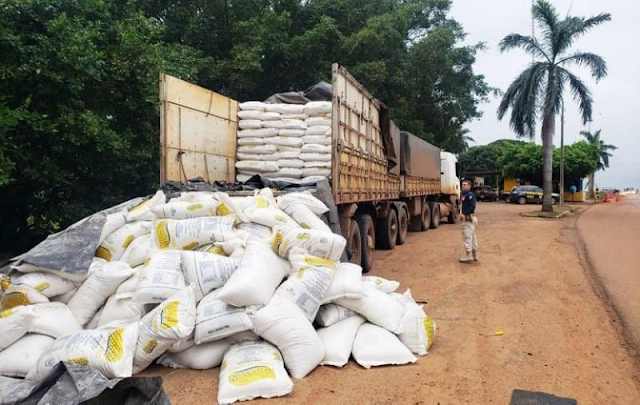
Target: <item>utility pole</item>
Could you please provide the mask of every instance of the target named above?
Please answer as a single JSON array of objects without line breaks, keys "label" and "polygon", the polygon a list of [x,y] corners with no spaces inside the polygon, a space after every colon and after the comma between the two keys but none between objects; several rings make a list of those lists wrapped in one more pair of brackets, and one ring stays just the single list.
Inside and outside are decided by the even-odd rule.
[{"label": "utility pole", "polygon": [[564,118],[565,112],[565,106],[564,101],[562,101],[561,120],[561,135],[560,158],[560,202],[559,200],[560,206],[564,206],[564,132],[565,116]]}]

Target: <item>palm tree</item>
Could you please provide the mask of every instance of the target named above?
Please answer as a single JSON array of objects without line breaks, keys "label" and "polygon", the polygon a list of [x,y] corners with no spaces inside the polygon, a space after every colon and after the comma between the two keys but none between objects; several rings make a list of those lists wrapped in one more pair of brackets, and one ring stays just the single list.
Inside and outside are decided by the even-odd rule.
[{"label": "palm tree", "polygon": [[597,163],[596,170],[592,173],[589,174],[589,192],[590,198],[594,198],[594,185],[595,171],[603,170],[609,167],[609,158],[613,155],[608,151],[613,151],[617,149],[617,147],[613,145],[605,144],[603,140],[600,138],[601,130],[597,130],[594,134],[588,131],[581,131],[580,134],[585,137],[590,144],[594,144],[598,146],[598,151],[599,159]]},{"label": "palm tree", "polygon": [[540,42],[534,37],[511,33],[500,42],[500,51],[521,48],[534,57],[534,61],[512,83],[504,94],[498,110],[498,119],[502,119],[510,107],[511,109],[510,125],[518,136],[527,136],[532,139],[535,137],[535,128],[538,118],[542,119],[541,133],[543,148],[543,189],[544,193],[542,211],[553,211],[551,196],[552,192],[552,175],[553,137],[555,130],[555,118],[561,108],[564,86],[568,83],[574,99],[578,104],[584,123],[591,119],[593,99],[589,90],[583,82],[567,69],[572,66],[584,66],[589,68],[593,77],[598,81],[607,75],[607,67],[603,58],[592,53],[584,52],[569,53],[574,41],[596,26],[611,19],[610,14],[602,14],[589,18],[568,16],[561,20],[553,6],[547,0],[537,0],[532,10],[534,19],[542,29],[542,37]]},{"label": "palm tree", "polygon": [[476,142],[471,136],[467,135],[471,130],[464,128],[457,128],[455,132],[448,137],[441,145],[442,148],[447,151],[456,154],[465,153],[469,148],[469,142]]}]

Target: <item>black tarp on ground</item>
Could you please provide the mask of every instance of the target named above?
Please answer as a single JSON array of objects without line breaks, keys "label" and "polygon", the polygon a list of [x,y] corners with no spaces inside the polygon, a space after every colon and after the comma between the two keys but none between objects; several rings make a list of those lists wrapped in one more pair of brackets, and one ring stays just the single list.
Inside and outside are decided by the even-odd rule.
[{"label": "black tarp on ground", "polygon": [[82,404],[105,405],[117,404],[138,405],[167,405],[171,403],[162,386],[162,379],[158,377],[148,377],[140,378],[134,377],[122,379],[107,379],[96,370],[83,366],[59,363],[44,379],[38,382],[6,377],[0,377],[0,404],[36,405],[45,404],[60,404],[71,405]]}]

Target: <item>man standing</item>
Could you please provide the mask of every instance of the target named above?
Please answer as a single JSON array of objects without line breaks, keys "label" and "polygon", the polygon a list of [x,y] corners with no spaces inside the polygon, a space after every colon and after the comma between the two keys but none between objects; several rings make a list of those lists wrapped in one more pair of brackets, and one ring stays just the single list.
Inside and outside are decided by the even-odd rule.
[{"label": "man standing", "polygon": [[477,218],[475,214],[476,202],[476,197],[471,191],[471,181],[467,179],[462,181],[462,212],[460,219],[462,222],[462,242],[466,252],[466,256],[458,260],[463,263],[469,263],[474,261],[478,261],[478,246],[475,231],[477,223]]}]

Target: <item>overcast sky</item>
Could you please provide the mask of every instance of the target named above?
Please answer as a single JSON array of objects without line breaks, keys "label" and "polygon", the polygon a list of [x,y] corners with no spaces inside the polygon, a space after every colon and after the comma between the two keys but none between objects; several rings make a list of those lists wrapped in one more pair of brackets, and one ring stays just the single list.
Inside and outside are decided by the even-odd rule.
[{"label": "overcast sky", "polygon": [[[638,156],[640,149],[640,57],[637,50],[640,39],[640,26],[637,22],[637,17],[640,13],[640,1],[636,0],[552,0],[562,17],[570,10],[571,15],[588,17],[604,12],[612,13],[612,21],[597,27],[575,43],[573,49],[600,54],[608,63],[609,75],[598,83],[591,79],[588,69],[572,68],[590,87],[594,100],[592,130],[602,129],[602,138],[608,143],[618,146],[607,170],[596,173],[596,184],[601,187],[640,187],[640,160]],[[531,57],[518,49],[501,54],[498,48],[499,41],[509,33],[531,34],[531,0],[453,0],[452,16],[461,23],[467,33],[466,43],[484,42],[488,48],[478,55],[475,67],[476,72],[484,75],[489,84],[504,91],[515,77],[531,62]],[[499,99],[493,97],[490,102],[481,106],[483,117],[466,125],[477,144],[482,145],[502,138],[517,139],[509,126],[507,117],[499,122],[496,115]],[[566,92],[567,104],[565,130],[565,145],[581,139],[579,132],[589,127],[583,125],[576,105]],[[558,119],[554,144],[560,145],[560,128]],[[539,130],[535,142],[541,143]]]}]

